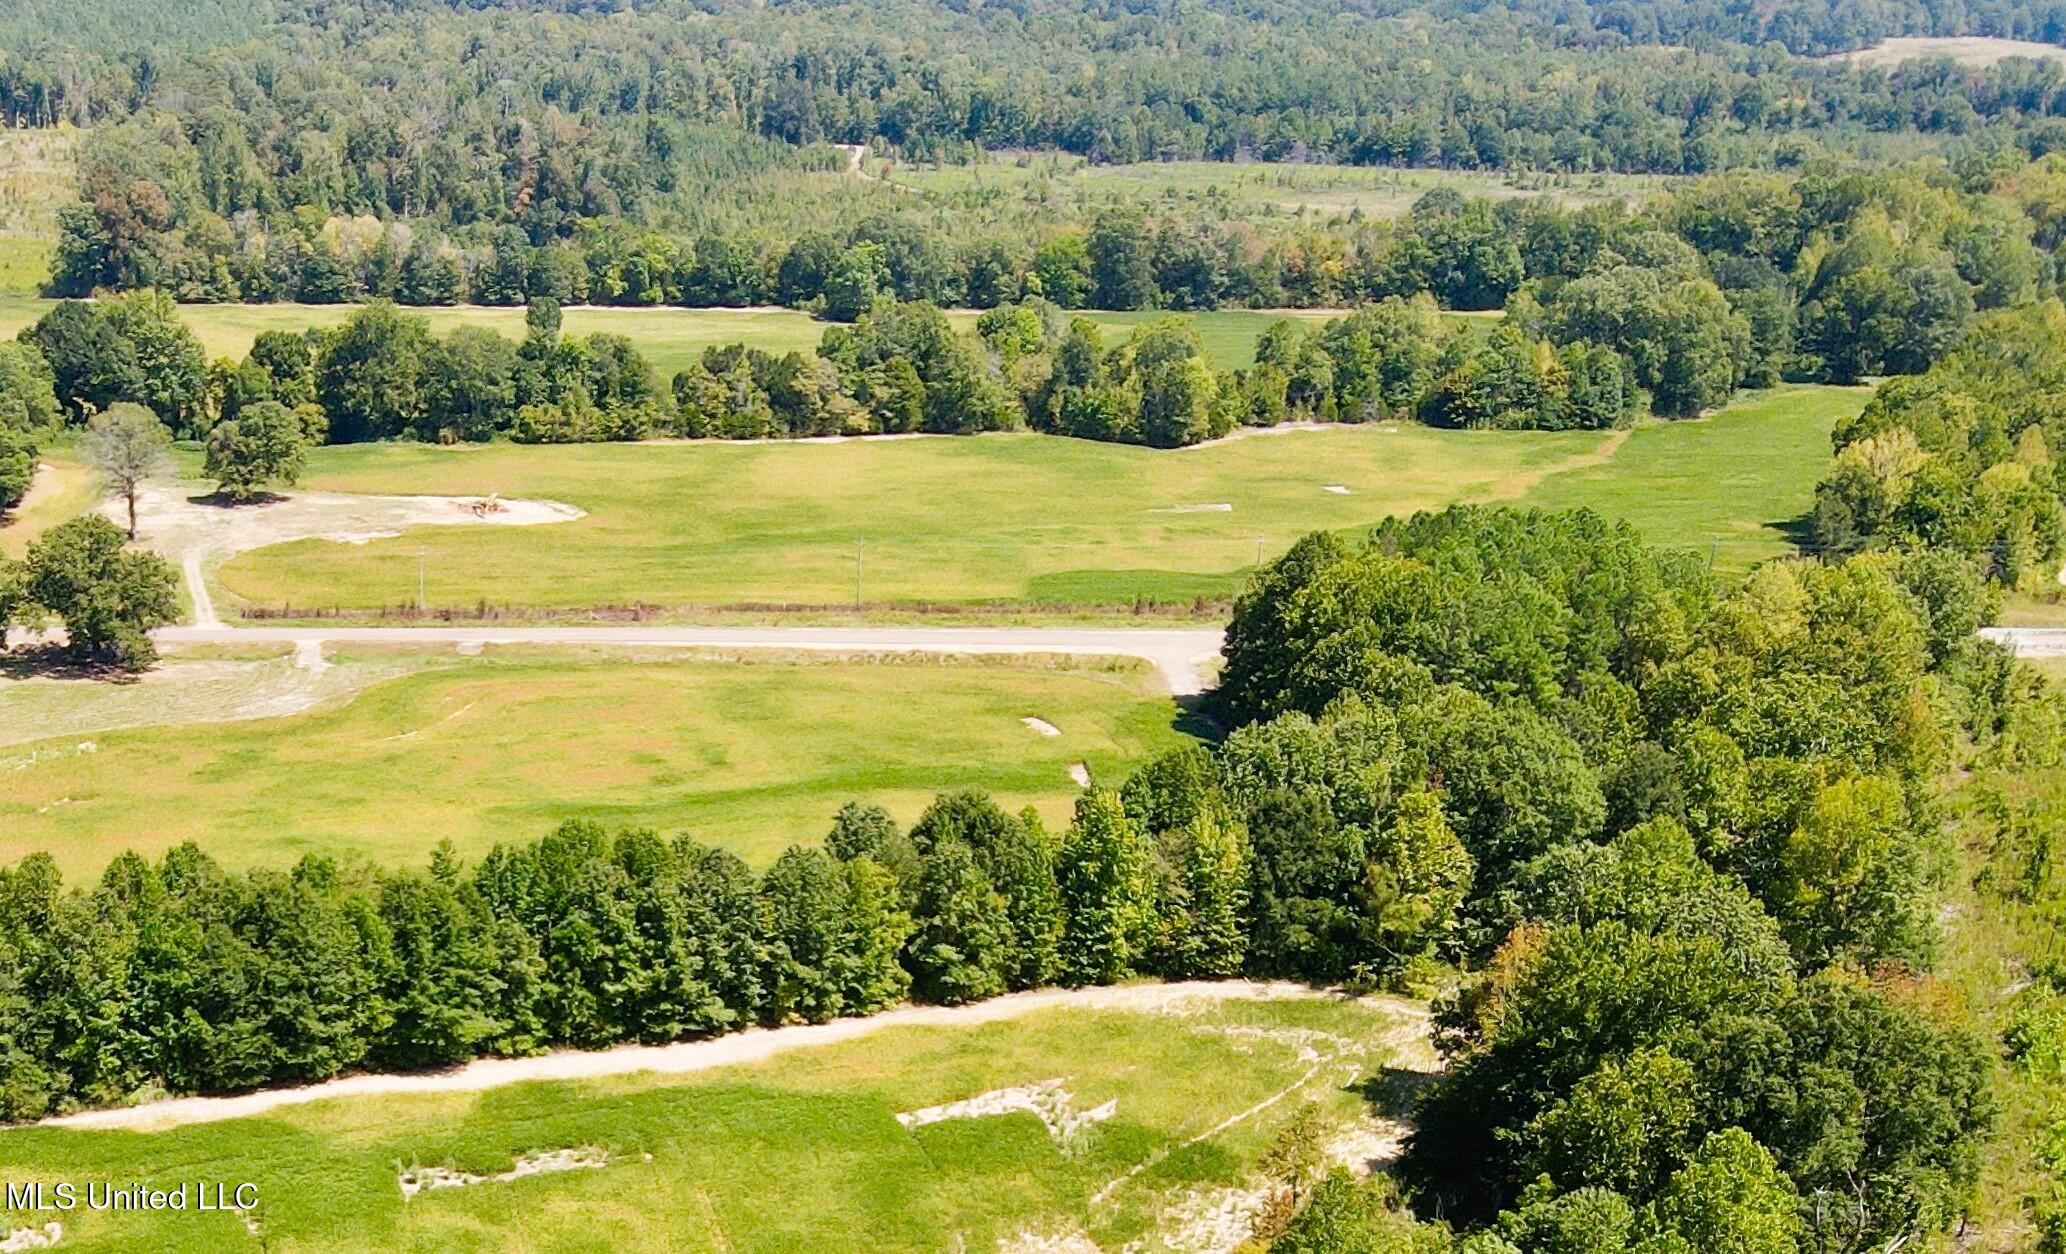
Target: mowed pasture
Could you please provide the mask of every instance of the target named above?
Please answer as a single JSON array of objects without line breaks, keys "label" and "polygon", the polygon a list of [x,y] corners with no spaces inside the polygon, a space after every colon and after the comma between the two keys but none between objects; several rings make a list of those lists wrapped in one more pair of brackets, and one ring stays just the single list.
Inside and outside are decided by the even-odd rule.
[{"label": "mowed pasture", "polygon": [[216,571],[224,611],[243,606],[364,613],[415,602],[421,561],[427,603],[434,607],[494,606],[569,612],[636,602],[674,609],[776,605],[847,609],[858,599],[876,611],[928,604],[1109,608],[1227,598],[1255,565],[1309,531],[1365,527],[1388,515],[1472,501],[1519,500],[1634,517],[1653,541],[1699,547],[1733,569],[1786,550],[1785,524],[1806,512],[1827,456],[1830,423],[1865,403],[1863,390],[1798,387],[1747,396],[1711,419],[1613,433],[1445,432],[1408,423],[1274,431],[1172,452],[1022,434],[796,444],[657,444],[451,449],[406,445],[324,448],[311,457],[307,486],[346,492],[484,494],[565,501],[589,511],[578,521],[533,528],[423,530],[357,545],[308,540],[238,555]]},{"label": "mowed pasture", "polygon": [[[801,311],[775,308],[628,308],[579,306],[563,311],[563,330],[578,337],[600,332],[626,336],[644,355],[663,384],[697,360],[706,348],[741,343],[772,353],[814,353],[829,324]],[[181,316],[211,358],[242,359],[260,333],[334,327],[348,319],[358,306],[287,304],[190,304],[181,307]],[[1340,313],[1326,310],[1226,310],[1201,313],[1081,311],[1105,329],[1108,343],[1117,344],[1135,326],[1160,317],[1176,317],[1196,328],[1213,364],[1226,370],[1251,366],[1255,343],[1270,325],[1282,318],[1315,323]],[[466,326],[486,328],[518,340],[524,333],[524,309],[457,306],[405,310],[426,320],[439,336]],[[20,294],[0,296],[0,335],[12,336],[41,317],[56,302]],[[980,312],[956,309],[948,315],[957,326],[972,329]],[[0,236],[0,285],[5,283],[10,263],[4,236]],[[1476,326],[1483,319],[1459,314]]]},{"label": "mowed pasture", "polygon": [[[477,1093],[349,1098],[284,1108],[259,1117],[147,1133],[36,1128],[1,1131],[10,1181],[251,1182],[257,1186],[256,1233],[230,1213],[63,1213],[64,1247],[216,1251],[249,1249],[628,1250],[732,1251],[997,1249],[1015,1239],[1076,1236],[1110,1249],[1139,1238],[1153,1248],[1195,1248],[1211,1202],[1266,1189],[1257,1166],[1283,1124],[1311,1100],[1343,1157],[1370,1143],[1342,1135],[1372,1122],[1358,1083],[1391,1066],[1429,1066],[1417,1016],[1393,1002],[1315,999],[1170,1003],[1146,1009],[1055,1009],[981,1026],[885,1028],[869,1036],[697,1074],[518,1084]],[[1115,1102],[1111,1115],[1061,1143],[1028,1111],[904,1127],[895,1115],[1062,1077],[1077,1113]],[[521,1159],[579,1149],[604,1165],[501,1180]],[[441,1166],[484,1179],[402,1197],[402,1171]],[[42,1226],[52,1214],[0,1212],[0,1228]]]},{"label": "mowed pasture", "polygon": [[637,602],[668,607],[775,603],[850,608],[857,599],[869,606],[984,602],[1111,606],[1229,596],[1253,566],[1310,530],[1356,526],[1391,513],[1514,492],[1555,470],[1603,453],[1612,438],[1599,433],[1443,433],[1410,424],[1279,432],[1174,452],[1026,434],[819,443],[437,447],[371,446],[324,449],[311,458],[307,486],[348,492],[481,494],[566,501],[589,512],[577,521],[527,528],[425,530],[357,545],[308,540],[233,557],[217,573],[230,605],[368,610],[415,600],[420,551],[429,605],[577,609]]},{"label": "mowed pasture", "polygon": [[1544,478],[1520,503],[1554,509],[1587,507],[1631,521],[1651,543],[1691,548],[1713,559],[1718,568],[1737,572],[1783,551],[1813,505],[1813,488],[1831,459],[1831,433],[1837,420],[1859,413],[1872,394],[1867,387],[1812,386],[1749,394],[1715,415],[1694,420],[1648,424],[1636,428],[1610,460]]},{"label": "mowed pasture", "polygon": [[[498,842],[532,841],[569,817],[689,834],[764,865],[790,844],[818,842],[845,801],[874,801],[908,824],[939,791],[984,788],[1013,810],[1033,804],[1052,825],[1066,825],[1078,787],[1069,770],[1081,763],[1094,779],[1115,783],[1133,766],[1185,741],[1177,708],[1146,665],[1121,661],[795,660],[753,653],[682,661],[680,652],[492,650],[482,657],[371,653],[336,657],[321,686],[307,686],[290,662],[173,661],[131,694],[160,712],[146,727],[86,681],[0,681],[0,721],[12,734],[45,725],[48,737],[0,745],[0,865],[47,850],[72,882],[91,882],[115,855],[130,848],[151,856],[191,839],[227,865],[288,865],[308,852],[418,867],[441,839],[474,856]],[[268,692],[283,703],[320,702],[287,717],[216,721],[232,710],[262,711]],[[1043,719],[1058,735],[1027,725]]]}]

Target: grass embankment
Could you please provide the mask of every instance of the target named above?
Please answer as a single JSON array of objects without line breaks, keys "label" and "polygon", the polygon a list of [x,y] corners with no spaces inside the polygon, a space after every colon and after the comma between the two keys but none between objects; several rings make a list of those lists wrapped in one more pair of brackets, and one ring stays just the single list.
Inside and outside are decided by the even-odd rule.
[{"label": "grass embankment", "polygon": [[[417,866],[441,838],[476,856],[498,841],[531,840],[571,816],[690,834],[763,865],[791,843],[816,843],[843,802],[873,800],[909,823],[939,790],[985,788],[1011,809],[1033,803],[1053,825],[1066,824],[1077,788],[1069,768],[1079,762],[1104,781],[1182,741],[1175,709],[1147,666],[1126,662],[814,662],[745,657],[682,662],[676,652],[642,656],[565,650],[493,651],[481,658],[379,653],[345,656],[317,684],[291,662],[172,662],[144,683],[114,690],[89,682],[0,682],[0,722],[13,742],[0,750],[0,865],[48,850],[72,882],[90,881],[125,848],[153,855],[190,838],[227,865],[285,865],[309,852]],[[323,704],[288,717],[250,718],[270,701]],[[1021,720],[1042,718],[1061,732],[1047,736]],[[46,738],[23,741],[41,722]]]},{"label": "grass embankment", "polygon": [[[1367,1109],[1353,1083],[1424,1049],[1380,1042],[1418,1034],[1402,1013],[1365,1002],[1228,1002],[1186,1014],[1066,1010],[972,1028],[906,1028],[697,1076],[522,1084],[477,1094],[346,1099],[281,1110],[265,1117],[151,1133],[33,1129],[0,1132],[10,1181],[250,1181],[259,1187],[258,1236],[224,1213],[0,1213],[0,1229],[62,1220],[65,1246],[214,1251],[245,1248],[362,1249],[991,1250],[1020,1235],[1087,1235],[1108,1249],[1140,1237],[1159,1249],[1185,1227],[1164,1208],[1255,1182],[1257,1160],[1302,1101],[1312,1100],[1339,1127]],[[1064,1076],[1076,1112],[1116,1100],[1115,1112],[1064,1146],[1029,1112],[904,1128],[895,1114]],[[608,1154],[607,1166],[426,1191],[405,1202],[397,1178],[409,1166],[444,1166],[493,1177],[526,1156],[579,1147]]]},{"label": "grass embankment", "polygon": [[483,494],[563,500],[589,511],[582,520],[540,528],[426,530],[357,546],[309,540],[241,555],[221,567],[222,604],[369,611],[415,601],[418,553],[424,552],[430,604],[572,610],[635,602],[678,608],[764,603],[852,606],[858,567],[868,605],[995,602],[1092,607],[1230,597],[1252,566],[1311,530],[1360,528],[1388,515],[1478,499],[1593,508],[1634,519],[1653,541],[1698,547],[1732,570],[1785,550],[1784,524],[1808,510],[1834,418],[1864,404],[1862,390],[1802,387],[1749,396],[1708,421],[1649,425],[1627,434],[1444,432],[1408,424],[1270,433],[1176,453],[1023,435],[816,444],[438,448],[405,445],[328,448],[312,456],[307,486],[350,492]]}]

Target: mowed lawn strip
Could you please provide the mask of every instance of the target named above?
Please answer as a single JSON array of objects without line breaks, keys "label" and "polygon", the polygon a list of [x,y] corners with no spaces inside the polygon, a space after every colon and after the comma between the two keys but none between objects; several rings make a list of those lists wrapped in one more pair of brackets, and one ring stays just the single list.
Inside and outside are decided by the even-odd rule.
[{"label": "mowed lawn strip", "polygon": [[[941,790],[982,787],[1013,809],[1033,803],[1053,825],[1066,824],[1078,788],[1068,769],[1078,761],[1104,781],[1182,741],[1176,710],[1150,669],[1137,663],[870,662],[647,659],[495,652],[376,684],[341,703],[278,719],[155,726],[68,736],[0,747],[0,864],[48,850],[71,882],[91,882],[117,853],[130,848],[151,856],[191,839],[227,865],[287,865],[308,852],[416,867],[442,838],[475,857],[499,841],[531,841],[568,817],[687,833],[764,865],[791,843],[817,843],[845,801],[875,801],[907,823]],[[1045,736],[1021,720],[1042,718],[1062,734]]]},{"label": "mowed lawn strip", "polygon": [[1557,509],[1585,506],[1633,522],[1653,544],[1689,547],[1713,558],[1718,569],[1737,572],[1789,550],[1801,522],[1812,509],[1814,486],[1831,462],[1831,429],[1839,419],[1859,413],[1871,396],[1870,388],[1803,385],[1745,394],[1719,412],[1700,420],[1647,424],[1634,430],[1609,461],[1547,476],[1518,503]]},{"label": "mowed lawn strip", "polygon": [[1610,439],[1605,433],[1458,433],[1392,424],[1260,434],[1175,452],[1022,434],[811,444],[663,444],[447,449],[410,445],[331,447],[311,456],[307,486],[349,492],[484,494],[562,500],[589,511],[578,521],[529,528],[425,529],[360,545],[307,540],[237,556],[218,571],[226,611],[242,604],[368,610],[415,601],[420,550],[430,605],[580,608],[636,602],[665,606],[777,603],[850,606],[859,572],[868,603],[996,601],[1107,605],[1231,596],[1261,554],[1274,557],[1307,531],[1365,526],[1386,516],[1486,496],[1594,455]]},{"label": "mowed lawn strip", "polygon": [[[0,1132],[11,1180],[248,1181],[259,1186],[258,1224],[270,1246],[308,1250],[421,1249],[927,1250],[992,1248],[1022,1233],[1085,1231],[1110,1248],[1153,1231],[1161,1207],[1192,1192],[1245,1184],[1281,1126],[1307,1098],[1334,1124],[1359,1117],[1365,1103],[1340,1077],[1368,1076],[1398,1056],[1378,1043],[1410,1023],[1399,1011],[1360,1001],[1228,1002],[1182,1014],[1107,1010],[1046,1011],[1016,1020],[966,1028],[904,1028],[701,1075],[522,1084],[476,1094],[338,1099],[244,1120],[147,1133],[25,1128]],[[65,1244],[177,1251],[261,1248],[234,1214],[86,1212],[64,1214]],[[1115,1100],[1116,1112],[1065,1152],[1031,1113],[901,1127],[895,1114],[1060,1076],[1082,1111]],[[425,1192],[405,1203],[397,1174],[419,1164],[496,1176],[524,1156],[580,1147],[604,1152],[607,1166]],[[1314,1031],[1368,1047],[1316,1077],[1299,1038]],[[1304,1081],[1304,1086],[1216,1135],[1211,1129]],[[0,1213],[0,1227],[41,1225],[47,1214]],[[1090,1198],[1138,1165],[1153,1163],[1097,1205]]]}]

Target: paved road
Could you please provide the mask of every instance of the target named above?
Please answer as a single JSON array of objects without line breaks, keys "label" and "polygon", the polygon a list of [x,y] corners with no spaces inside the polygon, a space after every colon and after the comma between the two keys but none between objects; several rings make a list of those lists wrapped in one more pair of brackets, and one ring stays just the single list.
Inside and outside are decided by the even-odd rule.
[{"label": "paved road", "polygon": [[327,642],[345,644],[580,644],[777,649],[854,653],[1055,654],[1139,657],[1155,665],[1175,696],[1195,695],[1205,687],[1199,667],[1220,652],[1224,634],[1216,629],[1111,628],[739,627],[602,626],[588,627],[527,627],[484,624],[468,626],[352,627],[235,627],[201,625],[162,628],[153,635],[163,643]]}]

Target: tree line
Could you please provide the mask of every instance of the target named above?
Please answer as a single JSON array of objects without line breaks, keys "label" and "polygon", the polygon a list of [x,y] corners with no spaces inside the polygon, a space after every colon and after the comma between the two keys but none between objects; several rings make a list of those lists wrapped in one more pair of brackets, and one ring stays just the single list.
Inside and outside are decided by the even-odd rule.
[{"label": "tree line", "polygon": [[1923,373],[1887,381],[1858,416],[1840,423],[1833,434],[1835,457],[1816,489],[1813,542],[1838,555],[1866,548],[1930,546],[1967,555],[2004,586],[2044,591],[2056,586],[2056,574],[2066,553],[2066,509],[2062,509],[2062,482],[2054,451],[2066,437],[2055,408],[2066,381],[2066,311],[2057,302],[1991,315],[1977,323],[1966,343]]}]

